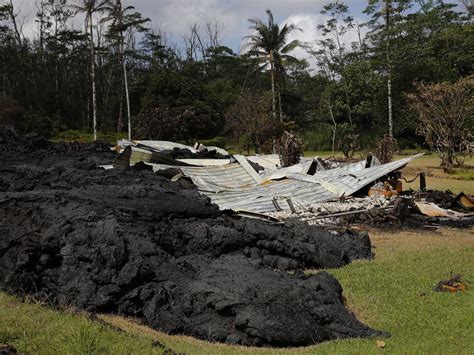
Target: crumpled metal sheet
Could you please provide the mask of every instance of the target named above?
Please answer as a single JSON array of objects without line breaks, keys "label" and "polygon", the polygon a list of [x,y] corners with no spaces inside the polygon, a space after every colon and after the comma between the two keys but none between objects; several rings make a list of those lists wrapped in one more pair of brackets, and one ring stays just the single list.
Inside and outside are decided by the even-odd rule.
[{"label": "crumpled metal sheet", "polygon": [[139,144],[152,148],[157,151],[167,151],[172,150],[175,148],[183,149],[187,149],[194,153],[198,151],[190,146],[174,142],[168,141],[163,141],[141,140],[137,140],[131,141],[124,139],[118,141],[118,145],[123,148],[129,146],[133,146]]},{"label": "crumpled metal sheet", "polygon": [[202,144],[197,145],[198,149],[187,145],[169,141],[138,140],[130,141],[126,139],[122,139],[117,142],[117,145],[123,149],[129,146],[139,146],[148,147],[152,149],[157,152],[174,150],[172,149],[176,148],[181,149],[186,149],[192,152],[192,153],[196,153],[205,149],[209,151],[213,151],[213,150],[222,155],[230,155],[225,149],[213,146],[206,146]]},{"label": "crumpled metal sheet", "polygon": [[[230,190],[238,190],[250,187],[258,187],[257,183],[239,163],[234,163],[221,166],[191,167],[177,167],[182,171],[184,175],[189,177],[201,192],[218,193]],[[160,164],[150,164],[153,168],[154,171],[165,170],[171,168],[177,168],[173,166]]]},{"label": "crumpled metal sheet", "polygon": [[[323,171],[319,171],[315,174],[323,178],[328,178],[335,177],[346,174],[354,174],[363,170],[366,169],[367,159],[354,163],[347,164],[336,168]],[[373,156],[369,167],[373,167],[382,165],[378,159]]]},{"label": "crumpled metal sheet", "polygon": [[343,173],[329,177],[324,176],[324,172],[315,174],[317,176],[332,184],[336,185],[340,194],[345,196],[349,196],[353,194],[381,178],[391,173],[401,169],[411,161],[423,155],[422,153],[416,155],[381,165],[375,166],[357,171],[352,173],[343,172]]},{"label": "crumpled metal sheet", "polygon": [[277,173],[269,175],[269,179],[276,176],[280,179],[285,177],[298,180],[311,181],[317,184],[325,184],[333,192],[339,196],[349,196],[384,176],[402,168],[414,159],[415,159],[423,154],[420,154],[385,164],[373,166],[369,168],[354,169],[354,164],[351,170],[343,167],[320,172],[316,172],[314,176],[303,174],[294,173],[278,174]]},{"label": "crumpled metal sheet", "polygon": [[[182,174],[190,178],[201,193],[207,196],[222,209],[242,210],[261,213],[277,211],[273,202],[273,198],[289,198],[293,203],[306,208],[318,203],[336,200],[343,196],[349,196],[386,175],[400,169],[420,155],[409,157],[386,164],[373,166],[369,168],[361,167],[362,162],[354,164],[349,168],[338,168],[321,172],[317,172],[314,176],[298,172],[304,170],[306,162],[295,168],[293,173],[291,168],[285,169],[280,169],[266,177],[261,177],[256,173],[243,156],[235,156],[237,162],[220,166],[191,167],[187,166],[179,167]],[[154,170],[164,170],[175,167],[169,165],[151,164]],[[279,202],[282,208],[288,208],[284,202]]]},{"label": "crumpled metal sheet", "polygon": [[433,203],[427,202],[415,201],[415,204],[420,212],[426,216],[435,217],[437,217],[460,218],[467,216],[468,215],[458,212],[452,210],[444,209]]}]

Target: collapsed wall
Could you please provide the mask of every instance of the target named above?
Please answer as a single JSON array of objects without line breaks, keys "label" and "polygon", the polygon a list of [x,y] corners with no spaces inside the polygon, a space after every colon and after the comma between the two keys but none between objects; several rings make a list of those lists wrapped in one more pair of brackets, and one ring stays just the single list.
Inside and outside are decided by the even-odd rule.
[{"label": "collapsed wall", "polygon": [[125,171],[97,169],[96,165],[110,162],[114,156],[104,145],[47,145],[25,147],[21,139],[2,138],[0,134],[0,289],[15,293],[27,293],[56,305],[71,305],[95,312],[112,312],[138,317],[154,328],[173,334],[188,334],[202,339],[248,345],[301,346],[338,338],[372,336],[380,334],[359,322],[344,306],[341,286],[335,278],[324,272],[313,275],[303,275],[302,269],[341,267],[355,259],[371,257],[371,245],[367,234],[329,232],[317,227],[301,223],[285,226],[238,218],[220,211],[185,180],[174,183],[151,172],[132,169]]}]

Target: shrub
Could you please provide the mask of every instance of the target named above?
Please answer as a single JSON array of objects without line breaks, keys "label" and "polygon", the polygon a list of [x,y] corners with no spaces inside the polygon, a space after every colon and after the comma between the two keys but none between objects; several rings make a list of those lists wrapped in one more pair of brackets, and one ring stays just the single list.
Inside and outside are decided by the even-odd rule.
[{"label": "shrub", "polygon": [[251,91],[244,91],[235,104],[229,108],[225,115],[226,119],[226,125],[227,131],[232,132],[235,138],[246,135],[248,140],[255,149],[255,153],[265,153],[272,152],[275,137],[279,136],[282,131],[282,123],[273,119],[271,113],[272,101],[269,95]]},{"label": "shrub", "polygon": [[[93,141],[93,136],[92,132],[85,130],[67,130],[57,133],[52,139],[52,141],[57,142],[62,142],[66,143],[71,142],[76,142],[85,143]],[[116,145],[118,140],[126,137],[126,133],[107,132],[107,133],[98,132],[97,136],[97,140],[106,142],[111,145]]]},{"label": "shrub", "polygon": [[216,137],[211,139],[205,140],[198,141],[206,146],[213,146],[225,149],[228,139],[225,137]]},{"label": "shrub", "polygon": [[56,125],[53,119],[46,115],[39,112],[27,112],[25,116],[25,122],[24,131],[27,132],[35,133],[41,136],[49,139],[55,135],[56,131]]},{"label": "shrub", "polygon": [[459,80],[453,83],[446,82],[434,84],[428,84],[416,83],[417,92],[407,95],[413,110],[417,112],[420,118],[420,123],[418,127],[418,133],[423,136],[431,149],[435,150],[441,159],[441,165],[446,172],[453,172],[454,161],[461,165],[466,156],[472,153],[471,148],[474,137],[473,132],[474,100],[474,75]]},{"label": "shrub", "polygon": [[326,124],[322,124],[318,126],[304,132],[303,136],[304,146],[304,150],[316,151],[331,150],[332,144],[331,135],[332,137],[332,131],[330,126]]}]

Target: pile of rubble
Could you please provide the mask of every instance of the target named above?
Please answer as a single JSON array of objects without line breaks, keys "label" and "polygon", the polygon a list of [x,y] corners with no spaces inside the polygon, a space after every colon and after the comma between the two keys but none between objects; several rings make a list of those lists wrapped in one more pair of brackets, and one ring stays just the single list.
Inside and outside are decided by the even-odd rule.
[{"label": "pile of rubble", "polygon": [[[436,191],[427,191],[424,175],[420,175],[420,191],[403,191],[400,170],[420,154],[382,165],[372,154],[360,162],[342,164],[333,159],[309,158],[302,158],[300,163],[289,167],[281,168],[278,155],[260,155],[247,157],[220,152],[226,159],[190,159],[172,162],[166,149],[176,143],[169,142],[151,141],[125,142],[121,141],[119,147],[128,149],[125,165],[132,166],[138,162],[146,162],[156,173],[169,175],[174,180],[185,178],[193,182],[200,193],[208,197],[223,210],[230,209],[244,216],[269,220],[277,222],[296,217],[310,224],[381,224],[406,222],[409,218],[415,223],[427,223],[436,224],[473,225],[473,197],[463,194],[457,196]],[[179,145],[173,149],[183,148]]]},{"label": "pile of rubble", "polygon": [[[366,197],[355,197],[344,200],[318,204],[308,209],[297,209],[293,212],[286,211],[271,213],[270,216],[282,222],[288,218],[298,218],[312,225],[331,225],[348,226],[356,224],[375,225],[397,224],[401,223],[412,226],[435,225],[442,225],[462,227],[470,227],[474,221],[472,210],[473,198],[463,194],[455,195],[449,192],[441,192],[437,190],[414,193],[408,193],[403,196],[394,196],[390,198],[377,194]],[[436,196],[443,195],[446,203],[441,204],[447,208],[443,208],[430,197],[434,195]]]}]

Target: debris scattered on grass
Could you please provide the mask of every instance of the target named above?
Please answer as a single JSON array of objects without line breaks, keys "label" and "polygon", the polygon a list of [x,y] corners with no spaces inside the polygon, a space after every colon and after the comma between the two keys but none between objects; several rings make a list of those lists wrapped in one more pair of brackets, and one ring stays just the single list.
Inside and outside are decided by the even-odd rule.
[{"label": "debris scattered on grass", "polygon": [[462,281],[462,276],[458,274],[454,274],[456,275],[452,275],[450,279],[441,281],[435,286],[433,290],[437,292],[446,292],[455,293],[459,291],[467,291],[468,287],[467,285],[467,281],[463,280]]},{"label": "debris scattered on grass", "polygon": [[384,341],[377,340],[377,341],[376,343],[378,348],[385,348],[386,344]]}]

